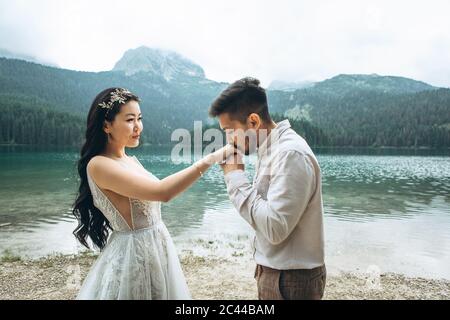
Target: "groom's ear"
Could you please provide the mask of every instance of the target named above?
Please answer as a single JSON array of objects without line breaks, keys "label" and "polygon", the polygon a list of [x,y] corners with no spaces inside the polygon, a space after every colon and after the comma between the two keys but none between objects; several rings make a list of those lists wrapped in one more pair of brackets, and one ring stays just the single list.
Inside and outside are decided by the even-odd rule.
[{"label": "groom's ear", "polygon": [[248,116],[247,121],[247,126],[252,129],[259,129],[261,126],[262,122],[261,118],[258,114],[254,113],[252,113]]}]

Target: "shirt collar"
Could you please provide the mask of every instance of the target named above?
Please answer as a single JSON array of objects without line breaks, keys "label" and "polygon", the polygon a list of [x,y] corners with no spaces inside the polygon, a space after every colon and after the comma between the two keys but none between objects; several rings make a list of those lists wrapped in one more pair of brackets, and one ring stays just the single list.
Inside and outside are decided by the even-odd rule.
[{"label": "shirt collar", "polygon": [[290,123],[288,119],[287,119],[278,123],[274,129],[272,129],[270,133],[260,146],[257,148],[258,157],[260,157],[270,149],[272,144],[276,143],[284,132],[291,127]]}]

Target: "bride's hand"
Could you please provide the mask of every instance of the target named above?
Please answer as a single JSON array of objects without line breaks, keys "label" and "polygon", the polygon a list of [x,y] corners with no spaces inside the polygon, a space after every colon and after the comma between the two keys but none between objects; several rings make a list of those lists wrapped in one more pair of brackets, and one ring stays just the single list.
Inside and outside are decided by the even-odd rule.
[{"label": "bride's hand", "polygon": [[221,163],[225,162],[226,159],[232,156],[237,152],[237,148],[232,144],[228,144],[223,147],[219,149],[205,157],[206,162],[210,164]]}]

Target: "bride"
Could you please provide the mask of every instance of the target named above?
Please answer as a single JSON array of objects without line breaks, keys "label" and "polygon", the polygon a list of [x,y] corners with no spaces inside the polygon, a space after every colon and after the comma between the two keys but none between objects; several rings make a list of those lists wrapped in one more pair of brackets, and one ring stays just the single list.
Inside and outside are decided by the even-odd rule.
[{"label": "bride", "polygon": [[102,251],[89,272],[78,294],[77,299],[187,299],[191,298],[174,245],[160,214],[161,202],[169,201],[192,185],[211,165],[224,159],[233,150],[233,146],[226,146],[196,162],[191,166],[179,172],[160,180],[142,166],[135,156],[126,156],[125,147],[133,148],[139,146],[139,137],[143,129],[138,97],[124,88],[111,88],[103,91],[94,99],[88,114],[86,134],[86,140],[82,148],[78,168],[80,179],[79,190],[72,210],[79,223],[74,234],[80,243],[89,248],[88,239]]}]

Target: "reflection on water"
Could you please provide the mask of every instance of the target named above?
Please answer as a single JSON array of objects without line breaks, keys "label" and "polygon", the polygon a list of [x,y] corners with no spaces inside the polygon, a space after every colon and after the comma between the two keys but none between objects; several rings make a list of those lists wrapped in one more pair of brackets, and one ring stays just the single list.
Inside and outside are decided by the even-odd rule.
[{"label": "reflection on water", "polygon": [[[404,219],[415,214],[426,214],[429,208],[435,208],[430,205],[434,198],[441,196],[447,204],[450,202],[450,159],[445,157],[365,156],[324,156],[319,156],[324,177],[323,179],[324,199],[328,214],[334,214],[338,217],[351,220],[360,219],[370,219],[375,216],[385,218]],[[448,205],[444,205],[443,212],[448,212]]]},{"label": "reflection on water", "polygon": [[[450,181],[450,158],[448,153],[434,154],[427,151],[415,151],[411,154],[404,150],[339,150],[319,149],[318,156],[323,174],[327,262],[341,269],[365,269],[368,265],[377,264],[384,271],[388,271],[450,278]],[[0,251],[7,249],[31,256],[38,256],[53,252],[74,252],[80,249],[71,235],[75,225],[69,209],[74,200],[78,181],[76,168],[77,150],[65,150],[0,147],[0,225],[9,224],[0,228]],[[180,248],[209,252],[218,255],[239,255],[244,251],[248,253],[252,231],[237,214],[228,201],[222,175],[218,167],[209,170],[193,187],[170,203],[163,205],[163,218]],[[149,171],[162,178],[187,166],[170,163],[170,148],[141,147],[136,150],[128,150],[130,154],[134,154]],[[254,158],[250,158],[247,168],[251,177],[253,169]]]}]

